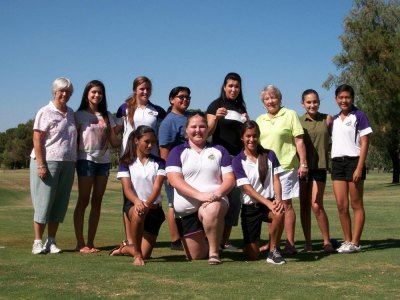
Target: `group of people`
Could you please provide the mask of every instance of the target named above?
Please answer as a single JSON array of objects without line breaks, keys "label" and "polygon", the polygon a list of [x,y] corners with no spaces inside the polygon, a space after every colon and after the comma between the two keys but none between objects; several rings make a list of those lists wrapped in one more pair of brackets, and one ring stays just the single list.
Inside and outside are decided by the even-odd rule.
[{"label": "group of people", "polygon": [[[109,255],[132,255],[134,265],[141,266],[150,257],[162,224],[167,219],[171,240],[171,249],[183,249],[188,260],[207,259],[210,265],[221,265],[220,251],[236,250],[229,240],[232,228],[238,225],[240,215],[243,237],[243,252],[247,260],[257,260],[261,251],[267,251],[267,262],[274,264],[285,264],[284,255],[296,255],[295,238],[296,215],[292,202],[292,198],[300,197],[300,217],[305,239],[305,251],[313,251],[311,235],[311,209],[315,214],[323,239],[323,248],[326,253],[349,253],[361,251],[360,241],[365,218],[363,203],[363,184],[365,177],[365,162],[371,129],[366,115],[354,106],[354,89],[346,84],[337,87],[334,95],[341,112],[333,117],[319,112],[320,100],[317,92],[311,89],[304,91],[301,100],[306,113],[299,118],[296,112],[283,106],[281,92],[276,86],[268,85],[261,91],[261,101],[267,111],[254,121],[249,118],[242,92],[242,78],[236,73],[227,73],[219,97],[210,104],[205,113],[198,111],[188,114],[191,97],[190,88],[181,86],[173,88],[169,95],[169,107],[167,111],[150,101],[152,83],[146,76],[137,77],[133,83],[133,92],[120,107],[115,118],[108,111],[104,84],[97,80],[90,81],[85,88],[80,106],[75,113],[66,105],[74,89],[68,78],[57,78],[53,84],[53,100],[46,106],[40,109],[35,118],[33,139],[34,147],[31,156],[31,192],[34,211],[34,239],[32,253],[60,253],[55,239],[59,223],[63,222],[67,209],[76,167],[78,179],[78,198],[74,212],[76,251],[83,253],[94,253],[100,251],[94,244],[104,194],[110,170],[110,147],[121,147],[117,178],[121,180],[123,195],[122,216],[126,238]],[[328,219],[322,202],[329,164],[332,160],[331,176],[341,224],[344,234],[344,241],[337,250],[330,240]],[[262,222],[268,222],[268,244],[260,245]],[[164,186],[168,200],[167,218],[161,206],[161,191]],[[86,242],[84,235],[84,217],[90,201],[90,209]],[[284,229],[287,236],[284,249],[279,248]],[[354,213],[353,229],[349,210],[350,203]],[[48,237],[43,245],[43,235],[47,224]]]}]

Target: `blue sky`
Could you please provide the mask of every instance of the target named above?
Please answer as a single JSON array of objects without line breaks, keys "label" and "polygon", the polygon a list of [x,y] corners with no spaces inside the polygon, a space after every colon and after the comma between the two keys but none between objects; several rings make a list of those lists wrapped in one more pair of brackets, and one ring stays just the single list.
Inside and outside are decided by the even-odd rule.
[{"label": "blue sky", "polygon": [[116,1],[96,0],[42,1],[2,0],[0,6],[0,132],[33,118],[37,110],[52,99],[51,84],[56,77],[65,76],[72,80],[75,91],[69,102],[70,107],[77,110],[85,84],[94,79],[102,80],[106,86],[109,111],[115,112],[132,90],[132,80],[139,75],[149,76],[153,83],[152,102],[167,108],[169,90],[178,85],[188,86],[192,92],[191,108],[199,108],[205,110],[210,102],[218,97],[224,77],[230,71],[238,72],[242,76],[244,97],[252,120],[265,111],[258,96],[265,84],[275,84],[283,93],[283,105],[303,114],[300,101],[302,91],[312,87],[319,92],[322,101],[321,111],[332,114],[338,111],[334,99],[333,90],[326,91],[321,85],[330,73],[338,73],[331,59],[342,50],[339,37],[343,32],[343,20],[352,7],[352,0],[333,1],[317,0],[246,1],[204,0],[200,1],[182,0],[146,0]]}]

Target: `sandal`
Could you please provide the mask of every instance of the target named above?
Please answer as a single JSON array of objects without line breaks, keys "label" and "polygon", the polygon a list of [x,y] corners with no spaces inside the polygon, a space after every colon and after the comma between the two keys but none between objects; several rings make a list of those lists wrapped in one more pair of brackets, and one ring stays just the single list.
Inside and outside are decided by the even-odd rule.
[{"label": "sandal", "polygon": [[222,264],[222,262],[218,256],[214,255],[215,256],[210,256],[208,262],[209,265],[218,265]]},{"label": "sandal", "polygon": [[283,254],[287,256],[292,256],[297,255],[298,252],[297,251],[295,247],[290,245],[286,245],[284,249]]},{"label": "sandal", "polygon": [[324,248],[324,253],[327,254],[332,254],[337,252],[335,248],[331,245],[333,244],[326,244],[322,247]]},{"label": "sandal", "polygon": [[313,249],[312,245],[305,245],[303,250],[302,253],[309,253],[313,251]]},{"label": "sandal", "polygon": [[122,254],[122,249],[127,246],[128,246],[128,242],[127,240],[123,240],[120,245],[120,246],[114,248],[109,252],[109,256],[123,256],[127,254],[123,253]]}]

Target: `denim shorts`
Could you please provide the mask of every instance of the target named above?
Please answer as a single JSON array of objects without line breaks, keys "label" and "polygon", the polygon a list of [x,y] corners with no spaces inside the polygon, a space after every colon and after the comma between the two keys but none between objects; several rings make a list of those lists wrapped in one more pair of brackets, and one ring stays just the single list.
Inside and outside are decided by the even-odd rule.
[{"label": "denim shorts", "polygon": [[78,177],[79,176],[88,176],[92,177],[97,176],[109,176],[111,163],[97,163],[92,161],[86,160],[78,160],[77,163],[76,168]]}]

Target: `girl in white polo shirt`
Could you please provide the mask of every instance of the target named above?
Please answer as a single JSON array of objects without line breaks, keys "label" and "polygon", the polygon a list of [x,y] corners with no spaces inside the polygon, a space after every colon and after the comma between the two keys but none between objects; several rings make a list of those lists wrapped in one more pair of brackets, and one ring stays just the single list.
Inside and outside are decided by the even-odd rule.
[{"label": "girl in white polo shirt", "polygon": [[177,226],[188,260],[204,259],[208,256],[210,265],[217,265],[222,263],[219,256],[219,245],[221,241],[224,227],[224,218],[229,206],[226,196],[234,186],[235,182],[231,164],[231,158],[226,149],[221,146],[207,143],[207,121],[204,113],[197,113],[187,119],[186,130],[187,142],[172,149],[167,160],[167,176],[170,184],[175,188],[174,195],[174,208]]},{"label": "girl in white polo shirt", "polygon": [[244,145],[244,150],[233,159],[232,165],[236,178],[236,185],[242,189],[241,198],[242,207],[241,214],[241,220],[244,242],[244,253],[247,260],[256,260],[260,254],[259,245],[262,223],[263,221],[272,222],[269,228],[270,238],[269,242],[270,248],[267,260],[268,263],[277,264],[284,264],[285,262],[279,251],[279,244],[283,229],[284,223],[284,206],[282,200],[282,191],[279,176],[280,173],[284,172],[274,152],[263,148],[259,143],[260,129],[255,121],[246,121],[243,125],[241,133],[241,138]]},{"label": "girl in white polo shirt", "polygon": [[[119,108],[116,114],[116,119],[117,123],[116,130],[117,133],[123,131],[122,144],[120,154],[122,155],[125,151],[128,139],[130,135],[138,126],[143,125],[151,127],[154,131],[157,139],[153,146],[152,153],[157,156],[159,155],[158,144],[158,129],[161,122],[166,116],[165,110],[161,107],[150,102],[150,98],[152,93],[152,83],[150,79],[144,76],[139,76],[134,79],[132,88],[133,93]],[[133,242],[128,239],[131,235],[129,232],[129,221],[123,212],[124,222],[127,240],[131,243]],[[124,199],[126,198],[124,194]]]},{"label": "girl in white polo shirt", "polygon": [[[364,182],[366,175],[365,162],[368,150],[369,142],[369,136],[372,131],[367,116],[353,105],[354,101],[354,91],[352,87],[346,84],[338,86],[335,92],[336,100],[341,112],[333,117],[332,138],[332,148],[331,152],[332,160],[332,174],[333,188],[336,200],[341,224],[345,240],[337,251],[340,253],[351,253],[361,251],[360,240],[365,220],[365,213],[363,203],[363,194]],[[349,212],[349,193],[354,216],[353,233],[351,227],[351,220]]]},{"label": "girl in white polo shirt", "polygon": [[153,129],[147,126],[139,126],[135,131],[130,134],[127,144],[126,150],[120,161],[117,178],[121,179],[123,190],[125,196],[124,209],[124,213],[129,221],[132,244],[125,241],[117,248],[111,251],[109,255],[116,255],[131,254],[134,258],[133,264],[137,266],[141,266],[145,264],[145,259],[149,258],[155,245],[160,228],[165,219],[165,215],[161,206],[161,190],[165,176],[165,161],[158,157],[151,154],[151,150],[156,142],[155,134]]}]

